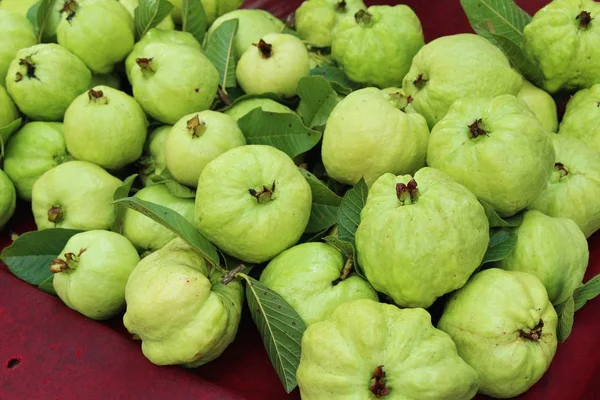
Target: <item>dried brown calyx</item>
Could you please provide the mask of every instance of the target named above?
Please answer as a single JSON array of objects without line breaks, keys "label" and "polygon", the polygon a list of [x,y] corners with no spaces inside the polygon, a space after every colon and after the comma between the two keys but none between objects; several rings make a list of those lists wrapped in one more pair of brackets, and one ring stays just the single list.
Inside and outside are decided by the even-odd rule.
[{"label": "dried brown calyx", "polygon": [[275,193],[276,187],[276,182],[274,181],[270,188],[264,185],[258,189],[249,189],[250,195],[256,198],[257,202],[260,204],[266,204],[272,200]]},{"label": "dried brown calyx", "polygon": [[401,205],[406,205],[413,204],[417,202],[420,195],[417,183],[413,178],[407,184],[401,183],[396,183],[396,194],[399,201]]},{"label": "dried brown calyx", "polygon": [[347,4],[345,0],[341,0],[343,1],[339,1],[336,5],[336,11],[342,11],[342,12],[346,10]]},{"label": "dried brown calyx", "polygon": [[62,221],[64,216],[64,212],[61,206],[59,205],[54,205],[48,209],[48,221],[54,223],[58,223]]},{"label": "dried brown calyx", "polygon": [[413,99],[410,95],[406,95],[403,93],[399,91],[395,92],[393,92],[388,94],[388,99],[392,105],[396,108],[401,110],[404,111],[407,106],[411,103],[412,103]]},{"label": "dried brown calyx", "polygon": [[390,387],[386,385],[386,375],[384,370],[383,372],[383,365],[379,365],[373,373],[369,388],[372,394],[377,398],[382,398],[386,396],[390,393],[391,389]]},{"label": "dried brown calyx", "polygon": [[541,338],[544,324],[542,320],[540,320],[538,324],[531,330],[528,332],[523,331],[525,330],[519,330],[519,335],[520,337],[528,340],[537,341]]},{"label": "dried brown calyx", "polygon": [[576,19],[579,24],[580,29],[587,29],[590,25],[592,21],[594,18],[592,17],[590,12],[586,11],[582,11],[576,18]]},{"label": "dried brown calyx", "polygon": [[367,10],[361,9],[355,13],[355,20],[357,24],[360,24],[364,26],[370,26],[373,24],[373,20],[372,16]]},{"label": "dried brown calyx", "polygon": [[472,124],[468,126],[471,139],[472,138],[478,138],[476,137],[487,135],[488,133],[484,128],[483,123],[481,118],[480,118],[476,120],[472,123]]},{"label": "dried brown calyx", "polygon": [[263,58],[267,59],[271,57],[272,55],[272,45],[266,42],[262,39],[260,39],[258,43],[252,44],[258,48]]},{"label": "dried brown calyx", "polygon": [[88,96],[90,103],[100,104],[101,105],[105,105],[108,103],[108,99],[104,94],[102,90],[100,90],[90,89],[88,92]]},{"label": "dried brown calyx", "polygon": [[67,16],[66,20],[69,22],[74,18],[79,7],[79,4],[74,0],[66,0],[60,12],[65,14],[66,12]]},{"label": "dried brown calyx", "polygon": [[136,62],[142,71],[143,72],[154,72],[153,66],[152,64],[153,58],[136,58]]},{"label": "dried brown calyx", "polygon": [[187,128],[189,133],[191,134],[192,138],[196,138],[199,137],[205,132],[206,128],[206,123],[202,120],[200,118],[198,114],[197,113],[194,117],[187,121]]},{"label": "dried brown calyx", "polygon": [[569,172],[565,165],[559,162],[556,162],[553,169],[559,173],[559,178],[561,178],[565,177],[569,175]]},{"label": "dried brown calyx", "polygon": [[[19,65],[21,66],[25,66],[26,68],[26,74],[27,78],[32,79],[38,79],[35,73],[36,71],[36,66],[34,61],[33,60],[31,55],[26,57],[19,60]],[[17,81],[20,81],[23,77],[23,75],[19,72],[17,72]]]},{"label": "dried brown calyx", "polygon": [[417,76],[417,78],[413,81],[413,85],[419,90],[424,88],[428,81],[428,80],[425,75],[425,74],[422,73]]},{"label": "dried brown calyx", "polygon": [[340,273],[340,276],[333,281],[332,282],[332,286],[335,286],[347,278],[351,273],[353,269],[354,265],[353,256],[349,256],[346,261]]},{"label": "dried brown calyx", "polygon": [[75,270],[78,266],[80,259],[81,255],[88,249],[85,248],[81,248],[78,254],[70,253],[64,253],[64,260],[60,258],[55,258],[52,263],[49,270],[53,273],[58,273],[63,272],[67,270]]}]

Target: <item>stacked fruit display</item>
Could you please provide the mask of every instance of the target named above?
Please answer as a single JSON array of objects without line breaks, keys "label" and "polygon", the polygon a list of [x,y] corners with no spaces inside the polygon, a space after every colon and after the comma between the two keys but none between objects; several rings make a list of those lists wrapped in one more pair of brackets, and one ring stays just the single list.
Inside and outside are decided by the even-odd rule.
[{"label": "stacked fruit display", "polygon": [[[274,366],[288,393],[298,385],[303,399],[471,399],[478,393],[503,399],[525,393],[548,370],[558,344],[568,338],[575,312],[600,292],[600,278],[583,283],[589,257],[587,238],[600,229],[600,47],[600,5],[591,0],[555,0],[531,17],[508,0],[487,16],[474,1],[460,1],[477,34],[463,33],[425,42],[419,18],[409,6],[367,6],[360,0],[306,0],[286,22],[261,9],[241,9],[238,0],[0,0],[0,227],[8,226],[18,199],[30,206],[38,230],[18,237],[0,257],[14,275],[58,297],[71,309],[98,321],[119,316],[151,363],[195,368],[218,358],[235,339],[242,312],[251,312]],[[560,119],[553,96],[572,95]]]}]

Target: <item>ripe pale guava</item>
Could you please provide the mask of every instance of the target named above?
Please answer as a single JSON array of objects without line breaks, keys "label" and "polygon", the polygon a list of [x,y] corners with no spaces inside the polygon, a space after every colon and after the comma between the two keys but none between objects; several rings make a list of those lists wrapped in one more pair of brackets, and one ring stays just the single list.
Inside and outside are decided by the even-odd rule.
[{"label": "ripe pale guava", "polygon": [[[4,6],[6,0],[0,1],[0,86],[5,87],[5,79],[10,64],[19,50],[36,45],[37,39],[33,31],[33,27],[24,15],[20,15],[14,12],[5,11],[9,8]],[[23,0],[16,0],[22,3]]]}]

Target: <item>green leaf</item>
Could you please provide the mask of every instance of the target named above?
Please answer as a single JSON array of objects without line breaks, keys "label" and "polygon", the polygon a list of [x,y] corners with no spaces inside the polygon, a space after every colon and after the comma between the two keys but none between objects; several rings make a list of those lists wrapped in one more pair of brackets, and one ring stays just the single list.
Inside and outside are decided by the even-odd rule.
[{"label": "green leaf", "polygon": [[258,281],[244,274],[239,274],[239,276],[246,280],[246,296],[252,318],[262,337],[264,345],[271,361],[287,393],[291,392],[297,387],[296,372],[299,365],[301,353],[301,339],[306,328],[304,322],[297,313],[280,295],[263,285]]},{"label": "green leaf", "polygon": [[306,126],[312,128],[321,127],[325,125],[330,114],[338,102],[337,94],[333,89],[330,83],[322,76],[310,76],[300,79],[297,88],[297,93],[301,100],[298,107],[298,113],[302,118]]},{"label": "green leaf", "polygon": [[482,265],[490,262],[494,262],[502,260],[508,256],[513,250],[517,243],[517,235],[512,230],[502,229],[493,229],[490,234],[490,239],[488,244],[488,248],[484,256],[482,263]]},{"label": "green leaf", "polygon": [[366,202],[368,191],[368,187],[362,178],[353,188],[346,192],[342,200],[338,214],[339,238],[353,244],[355,233],[360,223],[360,214]]},{"label": "green leaf", "polygon": [[327,229],[334,225],[337,221],[338,210],[342,200],[343,199],[332,191],[322,182],[318,178],[308,171],[302,168],[299,168],[300,171],[310,185],[312,193],[312,205],[310,218],[305,233],[316,233]]},{"label": "green leaf", "polygon": [[7,265],[11,273],[20,279],[33,285],[43,285],[43,288],[47,288],[48,283],[51,285],[53,275],[50,271],[50,267],[52,260],[59,256],[70,238],[74,235],[83,231],[58,228],[53,228],[40,231],[32,231],[19,236],[10,246],[5,248],[0,255],[0,259]]},{"label": "green leaf", "polygon": [[523,49],[518,45],[509,39],[492,33],[492,35],[496,40],[503,51],[515,69],[516,69],[531,82],[538,86],[542,85],[544,77],[542,70],[532,61],[527,57]]},{"label": "green leaf", "polygon": [[238,120],[238,124],[245,136],[248,144],[252,144],[269,145],[277,148],[285,153],[292,158],[308,151],[318,144],[321,138],[321,133],[306,127],[298,115],[289,113],[281,113],[265,112],[260,108],[256,108]]},{"label": "green leaf", "polygon": [[[36,19],[37,23],[35,26],[35,32],[37,36],[38,43],[41,43],[43,35],[48,23],[51,14],[54,10],[54,3],[58,0],[42,0],[38,2],[39,4],[37,10],[37,17]],[[32,8],[36,6],[34,5]]]},{"label": "green leaf", "polygon": [[139,199],[134,197],[127,197],[113,202],[113,204],[119,204],[137,211],[166,227],[189,244],[210,263],[216,266],[220,265],[218,253],[214,245],[207,240],[196,228],[196,227],[178,213],[166,207]]},{"label": "green leaf", "polygon": [[507,218],[503,218],[499,216],[492,206],[485,202],[480,199],[480,202],[484,208],[486,215],[488,218],[490,228],[503,227],[515,227],[519,226],[522,222],[523,218],[523,211],[511,217]]},{"label": "green leaf", "polygon": [[337,249],[343,254],[346,259],[351,257],[353,261],[353,268],[355,273],[360,276],[364,279],[366,279],[364,272],[358,262],[358,258],[356,256],[356,251],[353,243],[348,241],[342,240],[338,237],[334,236],[328,236],[323,239],[324,241]]},{"label": "green leaf", "polygon": [[353,91],[361,88],[361,85],[348,79],[343,70],[334,66],[324,66],[315,68],[310,71],[311,77],[316,75],[321,76],[331,83],[332,88],[337,92],[343,95],[347,95]]},{"label": "green leaf", "polygon": [[202,2],[197,0],[183,0],[182,11],[182,30],[190,33],[197,39],[200,44],[203,44],[204,38],[207,28],[207,20],[205,10]]},{"label": "green leaf", "polygon": [[39,34],[38,15],[38,11],[42,0],[39,0],[33,4],[28,10],[26,14],[26,16],[30,23],[32,24],[34,33],[34,34],[37,38]]},{"label": "green leaf", "polygon": [[[133,174],[125,179],[121,185],[115,190],[113,197],[114,201],[124,198],[128,197],[132,186],[136,179],[139,174]],[[121,206],[116,206],[116,215],[115,220],[111,228],[111,230],[118,233],[122,233],[122,222],[125,211],[125,207]]]},{"label": "green leaf", "polygon": [[170,193],[176,197],[183,198],[195,198],[195,192],[191,189],[186,186],[181,184],[177,182],[168,169],[165,169],[160,175],[151,177],[151,181],[155,184],[165,184]]},{"label": "green leaf", "polygon": [[566,302],[562,304],[557,307],[558,320],[557,329],[557,338],[560,343],[562,343],[567,339],[571,332],[573,326],[575,309],[575,303],[572,295]]},{"label": "green leaf", "polygon": [[596,275],[586,283],[581,286],[575,290],[573,294],[575,306],[575,311],[581,309],[588,301],[593,299],[600,294],[600,275]]},{"label": "green leaf", "polygon": [[136,36],[138,40],[145,35],[147,31],[155,27],[165,19],[170,13],[173,7],[173,6],[168,0],[140,0],[139,5],[134,12],[134,21]]},{"label": "green leaf", "polygon": [[297,244],[312,242],[318,242],[322,240],[328,233],[330,229],[326,229],[315,233],[307,233],[305,232],[298,241]]},{"label": "green leaf", "polygon": [[220,77],[220,86],[226,95],[227,93],[226,89],[237,85],[236,76],[236,61],[234,51],[234,38],[238,28],[238,19],[232,19],[224,22],[212,33],[208,39],[205,50],[205,54],[218,70]]},{"label": "green leaf", "polygon": [[2,159],[4,155],[4,147],[12,135],[19,130],[21,126],[22,119],[20,118],[1,128],[0,129],[0,159]]},{"label": "green leaf", "polygon": [[53,295],[57,295],[53,285],[53,276],[48,277],[48,278],[38,285],[38,288],[44,292]]}]

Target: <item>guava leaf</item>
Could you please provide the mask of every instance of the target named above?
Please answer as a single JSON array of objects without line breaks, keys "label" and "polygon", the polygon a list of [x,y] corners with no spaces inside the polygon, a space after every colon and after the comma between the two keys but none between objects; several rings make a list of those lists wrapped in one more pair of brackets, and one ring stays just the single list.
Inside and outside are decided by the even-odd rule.
[{"label": "guava leaf", "polygon": [[165,184],[170,193],[176,197],[183,198],[195,198],[195,191],[177,182],[168,169],[165,169],[160,175],[151,177],[151,181],[155,184]]},{"label": "guava leaf", "polygon": [[316,233],[327,229],[334,225],[337,221],[337,215],[342,198],[329,189],[326,185],[310,172],[302,168],[299,168],[300,171],[310,185],[312,193],[312,205],[310,218],[305,233]]},{"label": "guava leaf", "polygon": [[318,144],[321,138],[321,133],[317,131],[307,128],[297,114],[265,112],[260,108],[256,108],[237,121],[246,138],[247,144],[252,144],[269,145],[275,147],[284,152],[291,158],[295,157],[308,151]]},{"label": "guava leaf", "polygon": [[48,278],[38,285],[38,288],[42,291],[49,294],[53,295],[57,295],[53,285],[53,276],[48,277]]},{"label": "guava leaf", "polygon": [[573,294],[574,300],[574,307],[576,311],[582,308],[588,301],[593,299],[600,294],[600,275],[596,275],[586,283],[581,286],[575,290]]},{"label": "guava leaf", "polygon": [[41,289],[47,292],[52,293],[48,286],[52,287],[52,281],[53,275],[50,271],[50,267],[52,260],[58,256],[64,248],[71,237],[76,234],[83,231],[77,230],[57,228],[43,230],[28,232],[21,235],[8,247],[5,248],[0,255],[0,259],[7,265],[10,272],[18,278],[30,284],[38,286],[42,286]]},{"label": "guava leaf", "polygon": [[562,304],[557,307],[558,320],[557,327],[557,338],[560,343],[564,342],[568,337],[572,330],[574,319],[575,307],[575,303],[572,295],[566,302]]},{"label": "guava leaf", "polygon": [[188,32],[196,38],[200,44],[203,44],[204,38],[207,28],[206,14],[202,2],[195,0],[183,0],[182,9],[182,31]]},{"label": "guava leaf", "polygon": [[493,207],[484,201],[479,200],[483,207],[488,218],[490,228],[503,227],[517,227],[522,223],[523,219],[523,212],[518,213],[513,216],[508,218],[504,218],[500,217]]},{"label": "guava leaf", "polygon": [[166,207],[139,199],[134,197],[126,197],[113,202],[114,204],[122,205],[137,211],[157,222],[170,230],[190,245],[212,265],[219,266],[220,262],[216,247],[197,230],[195,226],[178,213]]},{"label": "guava leaf", "polygon": [[301,100],[298,107],[298,113],[302,118],[306,127],[315,128],[325,126],[328,118],[331,112],[338,103],[337,96],[330,83],[323,76],[308,76],[300,79],[297,88],[297,93]]},{"label": "guava leaf", "polygon": [[353,188],[346,192],[342,200],[338,214],[338,226],[339,230],[338,237],[342,240],[347,241],[354,244],[355,233],[360,223],[360,214],[366,202],[368,193],[368,187],[362,178]]},{"label": "guava leaf", "polygon": [[537,64],[530,60],[526,55],[522,47],[521,47],[506,37],[498,35],[492,32],[490,33],[496,40],[514,68],[517,70],[531,82],[538,86],[542,85],[544,78],[543,73]]},{"label": "guava leaf", "polygon": [[343,70],[334,66],[324,66],[315,68],[310,71],[310,76],[320,76],[324,77],[328,81],[329,81],[333,89],[337,92],[343,95],[347,95],[353,91],[361,88],[363,86],[358,83],[352,81],[348,79]]},{"label": "guava leaf", "polygon": [[[26,14],[26,16],[30,23],[32,24],[33,28],[34,36],[35,34],[37,38],[39,34],[38,12],[40,5],[43,0],[39,0],[33,4],[28,10]],[[38,41],[39,43],[39,38]]]},{"label": "guava leaf", "polygon": [[262,337],[264,345],[271,361],[287,393],[293,391],[297,385],[296,372],[299,365],[301,353],[301,340],[306,327],[302,319],[297,313],[280,295],[263,285],[258,281],[244,274],[237,275],[246,280],[246,297],[252,318]]},{"label": "guava leaf", "polygon": [[205,54],[210,60],[219,72],[220,78],[220,86],[224,93],[227,94],[227,88],[233,87],[237,86],[236,75],[236,61],[233,47],[234,37],[237,31],[239,19],[232,19],[224,22],[209,36],[205,49]]},{"label": "guava leaf", "polygon": [[[139,174],[133,174],[125,179],[121,185],[115,190],[113,197],[114,201],[124,198],[128,197],[132,186],[136,179]],[[116,210],[116,214],[115,221],[112,226],[111,229],[113,232],[122,233],[122,227],[123,219],[125,212],[125,207],[117,205],[115,208]]]},{"label": "guava leaf", "polygon": [[53,10],[54,5],[57,0],[42,0],[30,7],[32,8],[36,7],[36,4],[38,5],[36,10],[32,10],[32,14],[35,11],[36,15],[36,22],[34,25],[34,31],[37,36],[38,43],[42,42],[43,35],[48,23],[48,20]]},{"label": "guava leaf", "polygon": [[315,233],[309,233],[305,232],[298,241],[297,244],[299,244],[311,242],[318,242],[322,240],[328,233],[330,229],[326,229]]},{"label": "guava leaf", "polygon": [[0,159],[4,158],[4,147],[12,135],[18,131],[21,126],[22,119],[20,118],[1,128],[0,129]]},{"label": "guava leaf", "polygon": [[360,276],[364,279],[366,279],[364,272],[359,264],[354,244],[348,241],[341,240],[339,237],[333,236],[328,236],[323,238],[324,241],[339,250],[343,254],[344,258],[352,258],[353,262],[353,269],[356,274]]},{"label": "guava leaf", "polygon": [[297,31],[293,29],[286,25],[285,24],[280,33],[287,34],[300,38],[300,37]]},{"label": "guava leaf", "polygon": [[173,6],[168,0],[140,0],[139,5],[134,12],[134,23],[136,34],[136,39],[138,40],[146,34],[151,29],[155,27],[165,19],[170,13],[173,7]]},{"label": "guava leaf", "polygon": [[488,244],[488,248],[483,258],[482,265],[488,263],[502,260],[508,256],[513,250],[517,242],[517,235],[512,230],[504,229],[492,229],[490,233],[490,239]]}]

